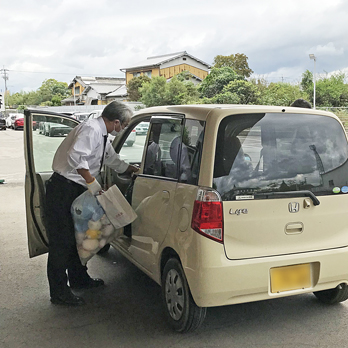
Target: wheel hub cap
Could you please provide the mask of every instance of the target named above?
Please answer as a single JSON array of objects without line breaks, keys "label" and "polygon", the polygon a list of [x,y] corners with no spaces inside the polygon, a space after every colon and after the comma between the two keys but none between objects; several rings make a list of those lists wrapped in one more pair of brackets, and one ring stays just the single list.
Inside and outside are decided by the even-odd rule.
[{"label": "wheel hub cap", "polygon": [[185,297],[184,294],[183,283],[181,278],[179,274],[176,270],[173,269],[168,272],[166,279],[165,288],[165,295],[167,307],[169,312],[171,316],[174,320],[179,320],[183,314]]}]

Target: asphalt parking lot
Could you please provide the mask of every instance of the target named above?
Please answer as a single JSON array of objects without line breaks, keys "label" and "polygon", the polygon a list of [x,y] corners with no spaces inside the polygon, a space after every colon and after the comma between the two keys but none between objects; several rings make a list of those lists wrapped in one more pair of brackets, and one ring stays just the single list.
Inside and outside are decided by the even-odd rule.
[{"label": "asphalt parking lot", "polygon": [[89,304],[78,308],[64,308],[52,305],[49,301],[46,274],[46,254],[33,259],[28,258],[26,231],[24,192],[24,178],[25,174],[23,150],[23,131],[0,131],[0,179],[5,179],[5,183],[0,186],[0,348],[13,348],[126,347],[172,348],[181,347],[195,348],[228,347],[325,347],[348,346],[348,302],[330,307],[319,303],[312,294],[303,295],[287,298],[216,308],[209,308],[205,322],[199,330],[189,334],[178,334],[173,332],[166,326],[162,309],[160,287],[114,250],[103,256],[95,256],[89,263],[90,274],[104,279],[106,284],[104,288],[79,292]]}]

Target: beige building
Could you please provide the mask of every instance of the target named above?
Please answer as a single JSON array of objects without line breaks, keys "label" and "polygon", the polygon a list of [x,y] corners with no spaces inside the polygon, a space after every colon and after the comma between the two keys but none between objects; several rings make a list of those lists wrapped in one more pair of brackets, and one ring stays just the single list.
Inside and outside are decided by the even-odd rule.
[{"label": "beige building", "polygon": [[88,77],[76,76],[69,85],[69,87],[71,90],[71,96],[61,101],[63,105],[107,105],[107,95],[125,87],[125,78],[107,77]]},{"label": "beige building", "polygon": [[151,78],[157,76],[163,76],[167,79],[169,79],[183,71],[189,71],[193,76],[196,81],[202,81],[208,74],[211,67],[210,65],[191,55],[184,51],[180,52],[174,53],[159,56],[149,57],[144,61],[138,63],[126,68],[120,69],[126,74],[126,85],[134,77],[145,75]]}]

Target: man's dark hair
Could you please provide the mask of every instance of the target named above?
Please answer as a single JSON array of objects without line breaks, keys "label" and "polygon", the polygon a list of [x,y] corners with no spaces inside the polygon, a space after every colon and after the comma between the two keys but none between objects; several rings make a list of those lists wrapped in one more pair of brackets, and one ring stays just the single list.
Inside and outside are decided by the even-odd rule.
[{"label": "man's dark hair", "polygon": [[126,105],[122,103],[115,101],[113,101],[107,105],[104,109],[101,115],[103,117],[110,121],[119,120],[121,124],[125,123],[127,120],[128,122],[132,115],[132,112],[130,108]]},{"label": "man's dark hair", "polygon": [[310,108],[312,108],[312,105],[307,101],[303,99],[300,98],[296,100],[289,106],[293,107]]}]

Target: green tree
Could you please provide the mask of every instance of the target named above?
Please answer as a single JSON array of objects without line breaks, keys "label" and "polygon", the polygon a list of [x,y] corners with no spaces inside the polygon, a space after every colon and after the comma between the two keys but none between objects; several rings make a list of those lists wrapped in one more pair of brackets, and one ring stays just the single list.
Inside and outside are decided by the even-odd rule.
[{"label": "green tree", "polygon": [[188,81],[194,76],[188,71],[186,70],[179,73],[180,74],[175,75],[179,81],[184,82],[184,81]]},{"label": "green tree", "polygon": [[38,105],[41,103],[42,99],[42,98],[39,92],[37,91],[31,91],[27,93],[26,94],[24,100],[24,104],[28,106],[33,105]]},{"label": "green tree", "polygon": [[218,55],[214,58],[214,68],[230,67],[231,68],[239,75],[246,77],[250,77],[250,76],[253,72],[253,71],[249,66],[247,61],[248,57],[244,54],[236,53],[238,54],[232,54],[228,56]]},{"label": "green tree", "polygon": [[292,102],[299,98],[309,100],[307,95],[300,87],[300,85],[294,85],[287,83],[277,82],[279,83],[271,83],[267,88],[259,87],[260,94],[259,99],[259,103],[263,105],[271,105],[286,106],[290,106]]},{"label": "green tree", "polygon": [[240,80],[244,80],[244,77],[237,74],[232,68],[228,67],[224,67],[220,68],[213,68],[206,78],[202,82],[199,86],[198,89],[202,98],[212,98],[217,94],[221,93],[225,86],[229,84],[231,81]]},{"label": "green tree", "polygon": [[61,100],[69,96],[70,94],[67,83],[63,82],[59,82],[54,79],[46,79],[39,88],[35,91],[26,92],[22,91],[8,96],[8,105],[14,107],[21,105],[25,106],[36,105],[61,105]]},{"label": "green tree", "polygon": [[50,101],[53,103],[52,98],[55,97],[55,103],[57,104],[59,97],[60,101],[70,95],[70,91],[68,87],[68,84],[64,82],[58,82],[57,80],[53,79],[46,79],[39,88],[37,92],[39,93],[41,100],[40,104],[45,102]]},{"label": "green tree", "polygon": [[[322,77],[316,80],[316,105],[324,107],[343,107],[348,106],[348,85],[344,83],[345,77],[345,73],[338,73],[330,76]],[[302,74],[301,87],[306,93],[309,97],[309,100],[313,103],[314,90],[313,75],[310,71],[306,70],[306,72]]]},{"label": "green tree", "polygon": [[128,97],[130,101],[138,101],[140,100],[142,96],[140,92],[140,87],[146,82],[150,82],[151,80],[148,76],[144,75],[136,77],[135,77],[131,79],[127,85],[127,89]]},{"label": "green tree", "polygon": [[199,101],[199,94],[196,88],[192,82],[188,80],[180,81],[178,77],[175,76],[167,83],[165,95],[165,100],[167,105],[175,105],[192,104]]},{"label": "green tree", "polygon": [[141,99],[142,103],[146,105],[148,107],[161,105],[165,105],[166,103],[165,95],[166,91],[166,85],[167,83],[165,77],[161,76],[159,77],[154,77],[148,82],[143,83],[142,87],[138,88],[142,96]]},{"label": "green tree", "polygon": [[256,85],[251,82],[243,80],[234,80],[236,81],[231,81],[228,85],[224,87],[223,92],[224,93],[230,92],[231,93],[237,95],[239,99],[238,103],[241,104],[258,104],[261,93],[258,89]]},{"label": "green tree", "polygon": [[344,83],[345,75],[344,73],[339,73],[318,80],[316,84],[316,103],[318,106],[339,107],[343,107],[348,106],[348,85]]},{"label": "green tree", "polygon": [[301,86],[304,91],[309,94],[312,94],[313,90],[313,74],[308,70],[306,70],[302,75]]},{"label": "green tree", "polygon": [[225,92],[217,94],[211,98],[203,98],[202,101],[203,104],[238,104],[240,103],[240,99],[238,95],[235,93],[228,92]]},{"label": "green tree", "polygon": [[11,108],[15,108],[20,105],[23,105],[24,103],[24,92],[18,92],[12,95],[8,95],[7,98],[6,102],[9,107]]},{"label": "green tree", "polygon": [[192,82],[187,80],[181,81],[175,76],[168,82],[163,76],[152,78],[150,82],[145,82],[141,88],[140,86],[140,91],[142,95],[141,100],[148,107],[152,106],[163,105],[175,105],[190,104],[195,103],[199,101],[199,94],[196,88]]}]

